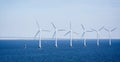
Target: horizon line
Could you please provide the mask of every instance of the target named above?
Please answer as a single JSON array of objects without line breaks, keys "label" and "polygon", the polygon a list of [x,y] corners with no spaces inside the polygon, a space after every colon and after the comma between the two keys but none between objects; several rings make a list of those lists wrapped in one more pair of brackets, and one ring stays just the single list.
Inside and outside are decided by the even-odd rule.
[{"label": "horizon line", "polygon": [[[0,37],[0,40],[39,40],[39,38],[29,37]],[[55,40],[55,38],[43,38],[40,40]],[[70,38],[58,38],[58,40],[66,40],[64,39],[68,40]],[[73,38],[73,40],[76,39],[77,40],[78,39],[82,40],[84,38]],[[85,38],[88,39],[98,39],[96,38]],[[101,39],[110,39],[108,38],[98,38]],[[120,38],[110,38],[113,39],[120,39]]]}]

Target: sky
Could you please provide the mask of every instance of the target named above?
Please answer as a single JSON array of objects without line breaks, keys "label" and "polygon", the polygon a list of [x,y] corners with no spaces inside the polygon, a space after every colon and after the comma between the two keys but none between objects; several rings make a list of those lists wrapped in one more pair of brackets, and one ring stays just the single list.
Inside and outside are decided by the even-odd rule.
[{"label": "sky", "polygon": [[[34,37],[35,34],[38,30],[36,23],[36,19],[39,22],[41,30],[42,29],[46,29],[52,31],[50,32],[42,32],[41,36],[43,37],[41,38],[52,38],[52,37],[54,30],[52,25],[51,24],[52,21],[56,26],[58,29],[63,28],[61,29],[66,29],[66,31],[60,32],[58,32],[58,38],[69,38],[69,35],[65,36],[63,36],[69,29],[69,21],[71,21],[72,25],[72,30],[79,33],[79,35],[77,35],[73,34],[73,38],[81,38],[82,33],[83,31],[81,27],[81,23],[82,24],[85,26],[86,30],[91,30],[91,28],[98,29],[103,26],[104,26],[109,29],[111,29],[115,27],[117,27],[117,29],[111,33],[113,39],[114,38],[120,38],[120,0],[0,0],[0,38],[9,37],[16,37],[14,38],[23,37]],[[100,38],[108,38],[108,32],[104,31],[106,30],[101,30],[103,31],[100,31]],[[88,38],[96,38],[96,33],[94,32],[90,32],[92,33],[86,33],[85,37],[86,36]]]}]

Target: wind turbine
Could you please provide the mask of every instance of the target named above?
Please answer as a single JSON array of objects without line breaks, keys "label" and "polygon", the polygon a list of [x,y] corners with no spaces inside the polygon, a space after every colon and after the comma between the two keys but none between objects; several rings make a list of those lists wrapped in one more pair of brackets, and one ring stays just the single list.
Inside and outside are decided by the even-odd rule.
[{"label": "wind turbine", "polygon": [[37,23],[38,30],[35,35],[34,37],[37,37],[35,36],[39,35],[39,46],[37,47],[41,48],[41,37],[42,31],[50,32],[48,31],[50,30],[45,30],[41,29],[39,24],[37,20],[36,21],[36,25]]},{"label": "wind turbine", "polygon": [[100,34],[99,32],[103,29],[104,29],[104,26],[99,29],[98,30],[91,28],[91,30],[95,31],[97,34],[97,46],[99,46],[99,42]]},{"label": "wind turbine", "polygon": [[82,36],[84,39],[84,44],[83,42],[85,48],[87,46],[86,43],[86,37],[85,36],[86,32],[91,32],[93,31],[86,30],[83,24],[81,24],[83,31]]},{"label": "wind turbine", "polygon": [[70,20],[69,25],[70,23],[69,31],[64,34],[65,37],[66,35],[70,34],[70,47],[72,47],[72,40],[73,38],[72,37],[73,33],[78,34],[78,33],[72,31],[71,22]]},{"label": "wind turbine", "polygon": [[65,29],[57,29],[54,23],[51,23],[54,29],[54,32],[52,38],[56,37],[55,38],[55,47],[58,47],[57,40],[58,38],[57,37],[58,31],[65,31]]},{"label": "wind turbine", "polygon": [[106,32],[107,31],[109,34],[109,44],[111,47],[111,32],[115,31],[117,28],[114,28],[110,30],[111,29],[104,28]]}]

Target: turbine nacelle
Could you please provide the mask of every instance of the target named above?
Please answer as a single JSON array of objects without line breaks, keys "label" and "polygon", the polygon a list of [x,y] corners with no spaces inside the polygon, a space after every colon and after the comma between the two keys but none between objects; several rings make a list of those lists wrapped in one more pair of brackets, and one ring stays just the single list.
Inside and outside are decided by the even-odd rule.
[{"label": "turbine nacelle", "polygon": [[83,38],[87,31],[88,32],[94,32],[90,30],[86,30],[83,24],[81,24],[83,31],[81,38],[82,36]]},{"label": "turbine nacelle", "polygon": [[57,31],[65,31],[65,29],[57,29],[54,23],[51,23],[54,29],[54,32],[52,38],[54,38],[56,34]]}]

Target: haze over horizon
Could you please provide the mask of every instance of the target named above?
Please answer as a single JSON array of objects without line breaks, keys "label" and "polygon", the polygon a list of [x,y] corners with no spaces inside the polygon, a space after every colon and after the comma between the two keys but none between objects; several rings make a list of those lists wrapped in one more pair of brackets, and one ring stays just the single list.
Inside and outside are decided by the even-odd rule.
[{"label": "haze over horizon", "polygon": [[[69,35],[65,36],[63,36],[69,29],[69,21],[71,21],[73,31],[80,33],[81,34],[77,35],[73,34],[73,38],[81,38],[81,35],[83,31],[81,25],[82,24],[84,25],[87,30],[91,30],[91,28],[98,29],[103,26],[104,26],[109,29],[111,29],[115,27],[117,27],[117,29],[111,33],[113,39],[114,38],[119,38],[120,40],[120,0],[73,0],[43,0],[45,1],[39,0],[1,0],[0,1],[0,38],[9,37],[30,37],[34,37],[34,36],[38,29],[36,24],[35,20],[38,20],[39,23],[41,28],[51,30],[51,32],[42,32],[42,38],[51,38],[53,34],[54,30],[52,25],[51,24],[52,21],[56,26],[58,29],[61,28],[66,29],[66,31],[62,32],[58,32],[58,38],[69,38]],[[103,29],[100,33],[100,38],[108,38],[108,32],[107,32],[104,30]],[[90,32],[92,33],[87,33],[86,36],[88,38],[96,38],[96,32]]]}]

